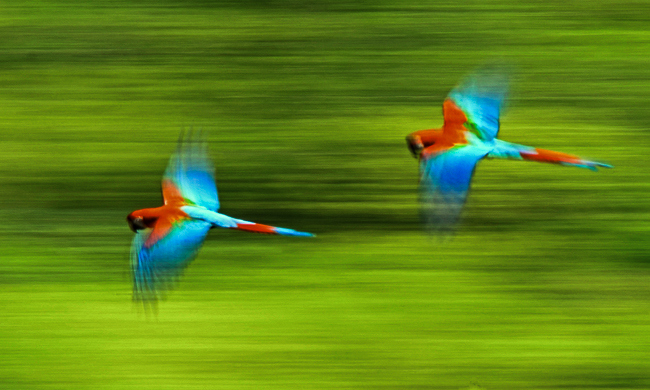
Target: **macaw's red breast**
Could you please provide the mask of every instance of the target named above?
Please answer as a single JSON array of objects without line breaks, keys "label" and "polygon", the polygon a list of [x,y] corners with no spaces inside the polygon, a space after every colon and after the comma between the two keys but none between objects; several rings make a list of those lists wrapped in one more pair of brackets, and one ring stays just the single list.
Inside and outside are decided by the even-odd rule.
[{"label": "macaw's red breast", "polygon": [[147,227],[153,229],[144,244],[144,248],[149,248],[168,234],[175,225],[180,223],[185,219],[189,219],[189,216],[178,207],[174,205],[166,205],[156,208],[145,209],[134,211],[130,216],[138,217],[143,219]]},{"label": "macaw's red breast", "polygon": [[425,148],[421,156],[425,158],[450,148],[456,145],[468,144],[464,133],[469,130],[464,126],[467,121],[467,115],[450,99],[446,99],[443,105],[444,124],[442,129],[436,129],[422,130],[414,132],[409,135],[409,142],[414,143],[420,143]]},{"label": "macaw's red breast", "polygon": [[160,210],[160,214],[148,239],[145,241],[144,245],[147,249],[169,234],[174,225],[181,223],[185,219],[189,219],[189,216],[178,207],[163,206],[159,208]]},{"label": "macaw's red breast", "polygon": [[184,219],[188,219],[190,217],[180,208],[187,204],[178,187],[170,180],[164,180],[162,183],[162,192],[165,205],[157,208],[139,210],[133,213],[142,217],[148,220],[154,221],[150,227],[153,229],[148,238],[144,244],[144,248],[149,248],[167,235],[175,225],[179,223]]},{"label": "macaw's red breast", "polygon": [[455,146],[468,144],[465,132],[469,130],[464,126],[467,122],[467,115],[450,99],[446,99],[443,105],[444,124],[442,129],[436,130],[423,130],[412,133],[411,138],[420,140],[425,148],[419,157],[426,159],[450,149]]}]

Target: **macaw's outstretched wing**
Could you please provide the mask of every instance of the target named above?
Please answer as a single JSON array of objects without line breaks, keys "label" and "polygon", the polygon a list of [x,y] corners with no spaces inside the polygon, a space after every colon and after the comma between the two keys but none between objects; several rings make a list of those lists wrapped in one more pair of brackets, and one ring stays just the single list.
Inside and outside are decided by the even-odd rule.
[{"label": "macaw's outstretched wing", "polygon": [[147,244],[149,237],[155,233],[156,228],[140,230],[133,239],[131,250],[131,263],[133,279],[133,296],[134,300],[152,303],[163,297],[167,291],[173,288],[178,278],[184,269],[196,256],[211,226],[208,222],[189,219],[184,219],[175,222],[166,234],[151,245]]},{"label": "macaw's outstretched wing", "polygon": [[184,140],[182,134],[175,152],[171,157],[167,168],[164,174],[162,183],[164,204],[178,203],[202,206],[215,212],[219,209],[219,205],[213,165],[208,155],[207,145],[200,133],[193,137],[193,132],[189,131]]},{"label": "macaw's outstretched wing", "polygon": [[[443,111],[445,123],[445,128],[454,129],[460,124],[483,140],[491,140],[497,137],[500,125],[499,119],[503,104],[507,96],[509,81],[509,71],[503,67],[487,67],[481,69],[468,77],[450,92],[443,106]],[[457,111],[462,110],[462,114]]]},{"label": "macaw's outstretched wing", "polygon": [[458,220],[464,205],[476,165],[488,152],[470,145],[458,145],[447,149],[430,154],[424,153],[426,157],[421,159],[420,166],[421,175],[420,184],[420,199],[422,216],[428,228],[440,232],[451,231]]}]

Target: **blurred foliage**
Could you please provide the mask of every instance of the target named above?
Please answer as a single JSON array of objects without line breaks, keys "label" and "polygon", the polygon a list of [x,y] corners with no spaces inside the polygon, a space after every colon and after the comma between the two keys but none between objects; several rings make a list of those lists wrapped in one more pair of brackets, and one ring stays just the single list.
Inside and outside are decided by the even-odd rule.
[{"label": "blurred foliage", "polygon": [[[0,387],[10,389],[279,389],[304,388],[591,389],[650,388],[648,258],[650,106],[650,12],[645,1],[354,1],[135,1],[32,1],[0,4],[0,180],[0,246]],[[502,119],[502,139],[562,151],[613,164],[616,168],[597,173],[542,164],[487,160],[479,165],[459,233],[452,241],[432,239],[421,231],[416,205],[417,165],[406,149],[403,137],[412,131],[441,125],[441,99],[467,72],[493,58],[510,62],[519,69],[508,111]],[[181,129],[193,126],[209,130],[223,212],[231,216],[318,233],[313,241],[213,230],[200,254],[156,316],[148,316],[131,303],[128,252],[131,235],[124,218],[131,210],[160,204],[160,178]]]}]

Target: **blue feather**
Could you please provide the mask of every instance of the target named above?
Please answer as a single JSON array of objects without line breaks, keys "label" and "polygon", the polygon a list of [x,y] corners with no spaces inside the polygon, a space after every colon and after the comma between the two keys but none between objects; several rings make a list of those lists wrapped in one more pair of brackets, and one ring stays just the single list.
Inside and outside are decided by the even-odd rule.
[{"label": "blue feather", "polygon": [[488,151],[469,145],[464,145],[451,148],[444,152],[432,156],[421,161],[421,171],[420,194],[423,218],[431,230],[451,230],[459,218],[467,196],[476,165],[486,155]]},{"label": "blue feather", "polygon": [[169,233],[148,249],[144,244],[152,230],[150,229],[142,230],[136,234],[132,242],[131,259],[134,287],[134,300],[152,301],[164,296],[165,292],[171,288],[184,269],[196,256],[211,226],[208,222],[197,220],[183,220],[173,226]]},{"label": "blue feather", "polygon": [[448,97],[466,114],[470,129],[484,140],[493,140],[498,134],[500,125],[499,119],[503,105],[508,93],[509,77],[509,72],[502,67],[486,67],[468,77],[449,93]]},{"label": "blue feather", "polygon": [[214,167],[208,154],[207,145],[200,135],[193,137],[192,132],[188,133],[184,140],[182,135],[176,151],[171,157],[163,178],[172,181],[181,194],[189,203],[204,207],[209,210],[216,211],[220,208],[215,180]]}]

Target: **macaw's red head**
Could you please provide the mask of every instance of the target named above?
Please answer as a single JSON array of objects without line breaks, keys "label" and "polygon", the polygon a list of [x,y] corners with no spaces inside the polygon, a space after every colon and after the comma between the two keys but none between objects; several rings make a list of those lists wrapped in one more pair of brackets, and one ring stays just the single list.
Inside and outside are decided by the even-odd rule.
[{"label": "macaw's red head", "polygon": [[151,227],[155,224],[157,218],[146,217],[138,211],[135,211],[127,216],[127,221],[131,230],[137,233],[137,231]]}]

